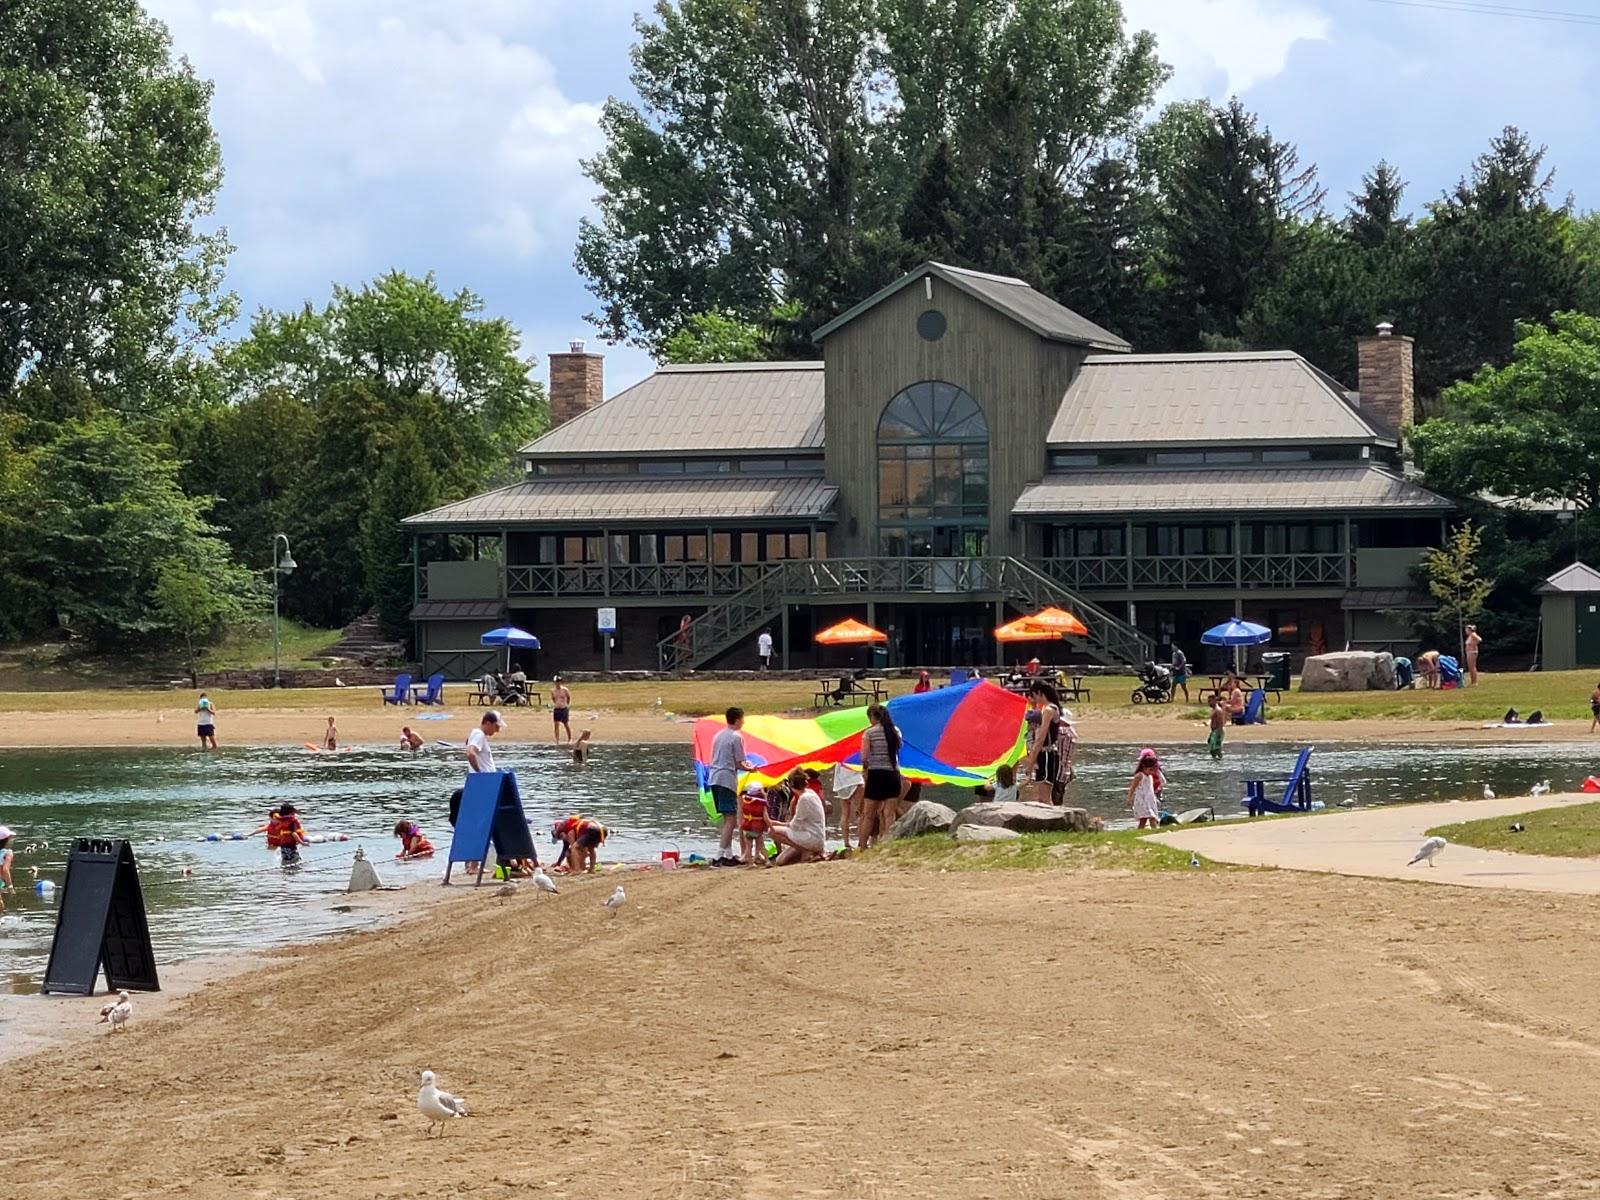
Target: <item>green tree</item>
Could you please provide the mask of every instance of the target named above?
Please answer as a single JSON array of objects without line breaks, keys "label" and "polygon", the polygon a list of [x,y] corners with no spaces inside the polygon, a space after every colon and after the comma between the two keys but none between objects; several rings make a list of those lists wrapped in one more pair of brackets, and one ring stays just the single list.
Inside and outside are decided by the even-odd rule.
[{"label": "green tree", "polygon": [[170,404],[189,346],[210,336],[231,312],[231,299],[219,296],[220,271],[228,247],[225,235],[198,232],[220,182],[220,154],[209,120],[210,88],[183,59],[174,61],[167,32],[132,0],[14,0],[0,17],[0,396],[35,369],[81,372],[115,406],[131,410]]},{"label": "green tree", "polygon": [[1122,158],[1105,158],[1091,168],[1080,192],[1069,202],[1059,280],[1054,290],[1061,300],[1087,318],[1123,336],[1138,348],[1159,340],[1159,318],[1155,302],[1159,292],[1158,267],[1152,247],[1143,234],[1153,209],[1151,196],[1141,188],[1135,166]]},{"label": "green tree", "polygon": [[1295,147],[1279,141],[1235,99],[1227,107],[1214,110],[1209,124],[1186,142],[1189,152],[1172,166],[1162,218],[1164,268],[1176,322],[1188,321],[1188,330],[1175,323],[1174,339],[1196,345],[1203,336],[1234,338],[1241,335],[1245,316],[1257,297],[1276,284],[1294,251],[1303,223],[1319,211],[1324,192],[1316,182],[1314,166],[1301,167]]},{"label": "green tree", "polygon": [[1452,386],[1440,396],[1442,414],[1416,426],[1411,439],[1429,482],[1451,494],[1467,496],[1485,493],[1532,502],[1567,502],[1584,511],[1600,506],[1600,317],[1565,311],[1554,316],[1549,325],[1521,325],[1510,363],[1500,368],[1484,367],[1471,379]]},{"label": "green tree", "polygon": [[205,574],[222,591],[235,592],[229,552],[206,517],[209,500],[185,495],[178,482],[179,463],[169,447],[147,441],[117,414],[103,413],[86,419],[69,421],[53,441],[29,453],[20,492],[15,498],[17,524],[28,532],[21,544],[11,547],[7,575],[18,574],[38,589],[40,620],[106,642],[168,629],[154,600],[159,563],[176,559]]},{"label": "green tree", "polygon": [[[965,231],[954,257],[968,265],[1025,271],[1037,281],[1054,205],[1090,162],[1133,133],[1165,75],[1149,34],[1127,35],[1117,0],[754,0],[660,0],[651,19],[639,20],[632,77],[640,102],[609,102],[601,121],[607,147],[584,167],[601,189],[597,217],[581,225],[576,261],[602,306],[594,318],[605,336],[657,348],[679,328],[684,308],[758,322],[777,302],[799,302],[802,328],[811,329],[880,285],[913,254],[901,232],[920,182],[937,192],[937,146],[946,140],[949,166],[971,183],[957,195]],[[776,348],[789,355],[814,352],[799,341]]]},{"label": "green tree", "polygon": [[368,590],[374,600],[385,632],[398,637],[410,636],[409,612],[413,599],[413,570],[410,533],[400,525],[406,517],[431,509],[440,502],[439,490],[415,422],[404,421],[386,447],[361,528],[361,546]]},{"label": "green tree", "polygon": [[260,600],[261,580],[231,560],[223,543],[213,538],[196,539],[188,548],[190,557],[172,556],[155,563],[155,576],[150,598],[159,627],[172,632],[183,638],[191,683],[195,683],[198,670],[197,646],[210,636],[247,618]]},{"label": "green tree", "polygon": [[1544,167],[1545,152],[1515,128],[1507,128],[1474,163],[1471,171],[1450,194],[1429,206],[1429,215],[1417,225],[1406,260],[1417,344],[1417,382],[1419,393],[1430,394],[1471,375],[1483,365],[1501,365],[1510,358],[1519,321],[1545,321],[1555,312],[1572,308],[1578,298],[1582,267],[1573,245],[1570,206],[1550,204],[1553,176]]},{"label": "green tree", "polygon": [[1346,230],[1325,220],[1307,226],[1299,237],[1294,254],[1286,260],[1276,281],[1256,296],[1241,326],[1249,344],[1261,349],[1292,349],[1350,388],[1358,386],[1357,339],[1372,332],[1384,311],[1386,292],[1380,258],[1384,251],[1363,249]]},{"label": "green tree", "polygon": [[661,358],[664,362],[674,364],[758,361],[766,358],[772,334],[755,323],[744,321],[724,313],[713,312],[693,315],[663,343]]},{"label": "green tree", "polygon": [[1478,559],[1482,544],[1482,533],[1470,519],[1455,527],[1444,546],[1428,551],[1421,568],[1430,593],[1438,604],[1436,610],[1424,618],[1433,635],[1452,640],[1464,660],[1465,653],[1465,626],[1477,622],[1484,613],[1487,600],[1493,589],[1493,581],[1480,573]]},{"label": "green tree", "polygon": [[1372,170],[1363,176],[1363,189],[1351,195],[1345,226],[1355,244],[1366,251],[1388,251],[1403,248],[1411,230],[1411,220],[1401,207],[1406,186],[1395,167],[1381,159]]}]

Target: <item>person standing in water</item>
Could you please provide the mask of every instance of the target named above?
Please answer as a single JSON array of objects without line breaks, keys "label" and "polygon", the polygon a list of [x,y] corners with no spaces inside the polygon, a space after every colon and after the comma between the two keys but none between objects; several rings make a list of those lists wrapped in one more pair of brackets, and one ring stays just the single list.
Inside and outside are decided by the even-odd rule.
[{"label": "person standing in water", "polygon": [[1207,740],[1207,749],[1212,759],[1221,760],[1224,737],[1229,718],[1221,695],[1214,693],[1212,697],[1209,721],[1209,732]]},{"label": "person standing in water", "polygon": [[1139,829],[1159,827],[1160,814],[1156,783],[1159,770],[1158,761],[1154,754],[1147,752],[1141,756],[1129,787],[1127,803],[1137,821]]},{"label": "person standing in water", "polygon": [[322,748],[330,752],[338,750],[338,733],[334,717],[330,715],[327,719],[327,726],[323,738]]},{"label": "person standing in water", "polygon": [[205,692],[201,691],[195,709],[197,724],[197,732],[202,750],[217,750],[215,732],[216,708]]},{"label": "person standing in water", "polygon": [[558,674],[553,679],[551,697],[554,741],[556,745],[561,745],[561,732],[565,730],[567,743],[571,743],[573,739],[570,724],[571,693]]}]

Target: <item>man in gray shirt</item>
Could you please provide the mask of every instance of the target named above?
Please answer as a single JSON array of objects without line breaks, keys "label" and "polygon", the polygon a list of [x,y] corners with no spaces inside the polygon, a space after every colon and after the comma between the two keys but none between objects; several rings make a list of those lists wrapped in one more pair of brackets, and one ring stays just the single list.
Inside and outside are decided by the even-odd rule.
[{"label": "man in gray shirt", "polygon": [[745,714],[741,708],[729,707],[725,714],[726,728],[715,735],[712,743],[708,773],[708,781],[716,812],[721,819],[718,856],[712,861],[712,866],[739,866],[741,861],[734,852],[732,844],[738,821],[739,772],[751,770],[752,765],[746,758],[741,730]]}]

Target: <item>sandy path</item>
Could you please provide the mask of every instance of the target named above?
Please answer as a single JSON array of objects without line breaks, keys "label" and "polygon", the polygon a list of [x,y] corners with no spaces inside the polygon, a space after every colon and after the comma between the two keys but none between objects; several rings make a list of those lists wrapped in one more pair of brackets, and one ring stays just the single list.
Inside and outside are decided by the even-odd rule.
[{"label": "sandy path", "polygon": [[[175,701],[171,707],[109,707],[91,710],[0,713],[0,748],[46,748],[69,744],[93,747],[193,746],[196,740],[191,709]],[[1511,733],[1448,721],[1357,719],[1345,721],[1286,721],[1228,731],[1229,745],[1252,742],[1460,742],[1514,746],[1535,742],[1572,742],[1584,740],[1584,727],[1579,722],[1560,722],[1535,730]],[[340,707],[332,708],[343,742],[372,746],[396,743],[401,726],[409,724],[428,740],[462,741],[481,717],[477,709],[451,706],[440,720],[418,720],[423,714],[374,708],[350,711],[348,698],[339,695]],[[319,744],[327,713],[314,709],[229,709],[224,697],[217,732],[222,747]],[[1102,715],[1080,711],[1076,725],[1085,744],[1168,746],[1180,742],[1205,742],[1204,720],[1161,716]],[[580,706],[573,711],[573,730],[592,729],[597,743],[690,743],[693,719],[649,712],[594,709]],[[552,730],[548,709],[507,710],[508,742],[547,741]],[[746,698],[733,693],[730,703]]]},{"label": "sandy path", "polygon": [[[137,1020],[131,1032],[12,1064],[0,1124],[7,1195],[29,1200],[73,1194],[96,1197],[354,1197],[775,1198],[1302,1198],[1580,1196],[1600,1177],[1600,1091],[1580,1084],[1600,1066],[1600,1020],[1591,1001],[1600,901],[1274,873],[934,873],[853,863],[782,872],[654,874],[629,883],[633,904],[614,922],[597,905],[609,879],[570,887],[558,900],[488,898],[435,911],[399,929],[323,945],[206,989],[159,1020]],[[469,1098],[477,1114],[427,1146],[412,1098],[423,1066]]]},{"label": "sandy path", "polygon": [[1193,851],[1219,862],[1371,877],[1414,880],[1479,888],[1503,888],[1600,896],[1600,860],[1521,854],[1453,845],[1436,859],[1434,867],[1406,865],[1432,827],[1464,821],[1513,816],[1538,809],[1593,802],[1594,796],[1578,793],[1451,803],[1410,804],[1320,815],[1221,823],[1153,836],[1152,840]]}]

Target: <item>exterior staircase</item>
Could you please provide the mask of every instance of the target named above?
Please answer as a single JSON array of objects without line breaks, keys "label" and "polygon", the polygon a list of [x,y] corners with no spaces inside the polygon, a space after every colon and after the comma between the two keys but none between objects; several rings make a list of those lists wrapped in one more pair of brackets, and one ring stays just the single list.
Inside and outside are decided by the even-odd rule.
[{"label": "exterior staircase", "polygon": [[339,658],[370,666],[379,666],[404,660],[407,654],[404,644],[389,639],[383,634],[377,613],[373,610],[358,617],[342,629],[339,641],[319,652],[318,657]]},{"label": "exterior staircase", "polygon": [[1098,662],[1115,667],[1141,664],[1153,655],[1153,642],[1131,625],[1069,589],[1059,578],[1011,556],[949,559],[914,558],[804,559],[775,563],[746,588],[705,611],[686,628],[658,642],[658,658],[664,671],[688,671],[705,665],[779,618],[785,604],[824,596],[914,599],[920,595],[961,598],[978,596],[1002,600],[1023,613],[1054,604],[1072,610],[1090,630],[1087,636],[1067,639]]}]

